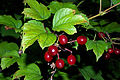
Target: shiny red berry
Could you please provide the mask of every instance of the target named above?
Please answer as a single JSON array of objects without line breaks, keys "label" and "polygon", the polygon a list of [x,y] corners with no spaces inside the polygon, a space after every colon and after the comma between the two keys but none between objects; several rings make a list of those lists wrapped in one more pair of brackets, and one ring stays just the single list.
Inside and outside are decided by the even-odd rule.
[{"label": "shiny red berry", "polygon": [[115,51],[111,48],[109,48],[108,50],[108,54],[109,52],[110,54],[114,52]]},{"label": "shiny red berry", "polygon": [[73,65],[75,64],[76,60],[75,56],[71,55],[70,54],[67,58],[67,60],[68,64]]},{"label": "shiny red berry", "polygon": [[59,41],[61,45],[63,45],[67,44],[68,40],[67,36],[63,35],[60,35],[59,37]]},{"label": "shiny red berry", "polygon": [[78,36],[77,39],[78,44],[83,45],[87,42],[87,38],[84,36]]},{"label": "shiny red berry", "polygon": [[99,32],[98,35],[99,38],[102,38],[103,37],[104,39],[105,35],[103,32]]},{"label": "shiny red berry", "polygon": [[58,52],[58,48],[55,46],[53,45],[49,47],[48,50],[48,51],[51,56],[55,56]]},{"label": "shiny red berry", "polygon": [[107,60],[110,58],[110,54],[108,53],[107,52],[104,56],[104,59]]},{"label": "shiny red berry", "polygon": [[62,59],[58,59],[57,61],[56,59],[56,66],[58,69],[62,69],[64,66],[64,61]]},{"label": "shiny red berry", "polygon": [[45,61],[49,62],[54,58],[47,52],[49,51],[45,52],[44,57]]},{"label": "shiny red berry", "polygon": [[117,55],[119,55],[120,53],[120,49],[115,49],[114,53]]}]

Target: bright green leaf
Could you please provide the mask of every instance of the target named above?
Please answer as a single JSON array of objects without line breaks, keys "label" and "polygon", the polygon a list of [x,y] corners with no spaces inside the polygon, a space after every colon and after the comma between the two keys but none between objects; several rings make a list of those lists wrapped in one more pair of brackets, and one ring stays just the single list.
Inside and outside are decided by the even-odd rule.
[{"label": "bright green leaf", "polygon": [[25,54],[21,54],[21,55],[17,60],[18,66],[19,64],[19,69],[23,69],[27,66],[26,65],[27,54],[23,53]]},{"label": "bright green leaf", "polygon": [[22,21],[20,20],[16,20],[11,16],[6,15],[2,15],[1,17],[0,15],[0,24],[4,24],[2,25],[8,26],[12,28],[20,28],[22,25]]},{"label": "bright green leaf", "polygon": [[88,40],[86,44],[87,50],[93,50],[93,51],[96,56],[96,60],[97,62],[99,58],[103,55],[104,51],[105,49],[106,51],[106,46],[108,46],[108,43],[103,42],[105,41],[98,40],[100,41],[95,41],[89,40],[89,42]]},{"label": "bright green leaf", "polygon": [[23,34],[24,32],[22,42],[23,52],[24,52],[26,48],[33,44],[37,39],[39,43],[43,50],[46,46],[47,47],[51,45],[54,44],[55,40],[56,42],[56,36],[54,34],[50,33],[47,32],[44,27],[42,23],[34,20],[33,20],[29,21],[29,22],[24,24],[23,29]]},{"label": "bright green leaf", "polygon": [[38,41],[40,45],[42,48],[43,50],[46,46],[47,47],[53,44],[56,40],[56,36],[53,34],[49,33],[45,34],[47,33],[43,34],[41,34],[38,39]]},{"label": "bright green leaf", "polygon": [[30,64],[26,67],[23,69],[18,70],[13,76],[13,80],[22,76],[25,76],[25,80],[40,80],[42,78],[41,73],[39,68],[36,64],[32,63],[33,64]]},{"label": "bright green leaf", "polygon": [[77,33],[76,28],[75,29],[74,25],[83,23],[87,22],[83,16],[81,15],[74,15],[74,10],[67,8],[63,8],[59,10],[55,13],[53,20],[53,28],[51,28],[55,31],[59,31],[57,32],[64,31],[68,34],[71,35],[75,33]]},{"label": "bright green leaf", "polygon": [[62,3],[57,1],[53,1],[50,3],[51,4],[47,6],[50,8],[51,13],[53,13],[53,14],[57,12],[59,9],[64,8],[70,8],[75,10],[77,14],[79,12],[76,5],[72,3],[68,2],[70,3]]},{"label": "bright green leaf", "polygon": [[17,58],[15,57],[11,58],[2,58],[1,60],[1,64],[2,70],[9,67],[14,64],[17,60]]},{"label": "bright green leaf", "polygon": [[47,8],[46,6],[41,3],[40,4],[35,0],[26,0],[27,4],[31,7],[29,8],[25,8],[23,12],[27,17],[30,17],[37,20],[43,20],[48,19],[51,13],[50,12]]}]

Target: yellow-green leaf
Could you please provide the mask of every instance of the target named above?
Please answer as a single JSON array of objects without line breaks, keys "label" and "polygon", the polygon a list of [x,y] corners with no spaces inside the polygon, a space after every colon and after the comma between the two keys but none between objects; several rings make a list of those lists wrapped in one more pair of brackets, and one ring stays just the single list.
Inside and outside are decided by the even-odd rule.
[{"label": "yellow-green leaf", "polygon": [[40,4],[35,0],[26,0],[26,3],[31,7],[29,8],[25,8],[23,12],[27,17],[31,17],[33,19],[39,20],[43,20],[48,19],[51,13],[50,12],[47,8],[46,6],[41,3]]},{"label": "yellow-green leaf", "polygon": [[49,46],[53,44],[54,44],[54,43],[56,40],[56,36],[54,34],[50,33],[47,32],[44,27],[43,23],[42,23],[38,21],[33,20],[29,21],[27,24],[26,22],[22,28],[23,28],[23,36],[22,43],[23,51],[25,51],[25,49],[29,47],[31,45],[32,45],[37,39],[39,43],[41,48],[44,49],[44,48]]}]

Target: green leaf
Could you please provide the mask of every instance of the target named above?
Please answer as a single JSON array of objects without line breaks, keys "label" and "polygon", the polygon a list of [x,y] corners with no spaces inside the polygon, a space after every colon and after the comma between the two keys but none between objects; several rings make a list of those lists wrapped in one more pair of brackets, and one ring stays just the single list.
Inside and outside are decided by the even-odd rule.
[{"label": "green leaf", "polygon": [[70,80],[67,73],[59,71],[55,74],[55,77],[61,76],[62,78],[62,80]]},{"label": "green leaf", "polygon": [[69,3],[64,3],[56,1],[52,1],[49,6],[48,4],[49,9],[50,8],[51,13],[53,13],[53,14],[57,12],[59,9],[64,8],[70,8],[75,10],[77,14],[79,12],[76,5],[72,3],[68,2]]},{"label": "green leaf", "polygon": [[0,15],[0,24],[2,24],[8,26],[12,28],[20,28],[22,25],[22,21],[20,20],[16,20],[11,16],[6,15],[2,15],[1,17]]},{"label": "green leaf", "polygon": [[26,65],[27,54],[23,53],[25,54],[21,54],[21,55],[17,60],[18,66],[19,64],[19,69],[23,69],[27,66]]},{"label": "green leaf", "polygon": [[11,36],[17,38],[19,38],[20,34],[15,32],[15,30],[5,30],[5,27],[1,27],[0,34],[1,32],[2,37]]},{"label": "green leaf", "polygon": [[114,5],[120,2],[120,0],[112,0],[112,2]]},{"label": "green leaf", "polygon": [[27,47],[28,48],[31,44],[32,45],[37,39],[39,43],[41,48],[44,49],[44,48],[49,46],[53,44],[54,44],[54,43],[56,40],[56,36],[54,34],[50,33],[47,32],[44,27],[42,23],[34,20],[33,20],[29,21],[29,22],[24,24],[23,29],[23,34],[24,32],[22,41],[23,53]]},{"label": "green leaf", "polygon": [[24,80],[40,80],[42,78],[41,73],[39,68],[36,64],[32,63],[33,64],[29,64],[26,68],[18,70],[13,76],[13,80],[18,78],[22,76],[25,76]]},{"label": "green leaf", "polygon": [[11,43],[4,42],[0,43],[0,58],[3,57],[19,57],[18,50],[19,49],[17,45],[18,44],[12,43]]},{"label": "green leaf", "polygon": [[46,6],[41,3],[40,4],[35,0],[26,0],[27,4],[31,7],[29,8],[25,8],[23,12],[27,17],[30,17],[37,20],[43,20],[48,19],[51,13],[50,12],[47,8]]},{"label": "green leaf", "polygon": [[79,69],[79,70],[85,79],[86,80],[92,80],[90,79],[99,80],[104,80],[102,76],[101,77],[102,73],[100,71],[97,73],[95,72],[92,66],[87,66],[82,69]]},{"label": "green leaf", "polygon": [[0,73],[0,80],[11,80],[11,78],[9,77],[4,76],[3,73]]},{"label": "green leaf", "polygon": [[1,64],[2,70],[9,67],[17,61],[17,58],[15,57],[11,58],[2,58],[1,60]]},{"label": "green leaf", "polygon": [[106,46],[108,46],[108,43],[105,43],[105,42],[101,40],[97,41],[88,40],[86,44],[87,50],[93,50],[93,51],[96,56],[96,60],[97,62],[99,58],[103,55],[104,51],[105,49],[106,51]]},{"label": "green leaf", "polygon": [[113,22],[109,24],[102,28],[104,32],[112,33],[113,32],[120,32],[120,24],[116,23],[117,22]]},{"label": "green leaf", "polygon": [[77,33],[76,28],[75,29],[74,25],[84,23],[86,22],[85,18],[81,15],[74,15],[74,10],[67,8],[63,8],[59,10],[55,13],[53,20],[53,28],[51,28],[55,31],[59,31],[57,32],[64,31],[65,31],[67,34],[72,35],[75,33]]}]

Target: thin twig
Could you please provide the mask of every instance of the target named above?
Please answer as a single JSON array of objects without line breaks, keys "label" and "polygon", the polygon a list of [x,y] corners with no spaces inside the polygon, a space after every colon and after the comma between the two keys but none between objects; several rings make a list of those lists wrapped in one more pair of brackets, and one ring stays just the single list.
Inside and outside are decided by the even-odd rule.
[{"label": "thin twig", "polygon": [[100,4],[99,13],[101,13],[102,5],[102,0],[100,0]]},{"label": "thin twig", "polygon": [[89,18],[89,20],[90,20],[97,17],[108,13],[109,11],[110,13],[110,9],[111,9],[119,5],[120,5],[120,2],[116,4],[107,9],[103,11],[100,11],[102,12],[98,14]]},{"label": "thin twig", "polygon": [[76,41],[78,40],[73,40],[66,43],[71,43]]},{"label": "thin twig", "polygon": [[72,54],[72,51],[66,48],[64,49]]},{"label": "thin twig", "polygon": [[109,39],[112,44],[112,47],[114,51],[114,47],[112,39],[111,39],[109,34],[108,33],[107,31],[106,33]]},{"label": "thin twig", "polygon": [[82,4],[85,0],[83,0],[79,2],[77,6],[77,7]]},{"label": "thin twig", "polygon": [[120,43],[112,42],[112,44],[120,45]]},{"label": "thin twig", "polygon": [[93,40],[94,42],[96,38],[96,33]]},{"label": "thin twig", "polygon": [[120,2],[116,4],[105,10],[103,11],[106,12],[115,7],[119,5],[120,5]]}]

